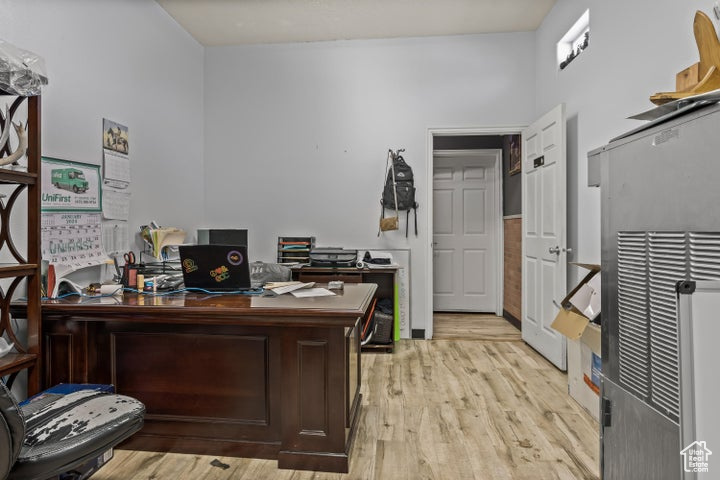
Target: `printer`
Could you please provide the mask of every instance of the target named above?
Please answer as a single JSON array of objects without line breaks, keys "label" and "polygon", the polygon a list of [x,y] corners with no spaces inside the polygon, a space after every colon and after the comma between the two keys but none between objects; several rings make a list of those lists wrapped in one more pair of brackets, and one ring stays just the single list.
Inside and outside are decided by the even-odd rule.
[{"label": "printer", "polygon": [[312,248],[309,254],[311,266],[322,267],[355,267],[357,260],[357,250],[348,250],[338,247],[326,247],[322,248]]}]

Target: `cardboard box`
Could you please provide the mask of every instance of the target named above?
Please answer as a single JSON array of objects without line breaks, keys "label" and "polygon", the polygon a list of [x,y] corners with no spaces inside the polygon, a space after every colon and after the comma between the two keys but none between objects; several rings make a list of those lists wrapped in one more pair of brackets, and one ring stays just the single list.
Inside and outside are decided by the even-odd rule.
[{"label": "cardboard box", "polygon": [[598,341],[597,351],[593,350],[583,339],[577,340],[568,339],[567,351],[568,359],[568,391],[571,397],[576,401],[595,419],[599,421],[600,401],[599,391],[600,383],[600,365],[601,357],[599,353],[599,346],[600,328],[596,325],[590,323],[584,332],[592,332],[590,336],[597,336]]},{"label": "cardboard box", "polygon": [[600,400],[599,394],[601,359],[601,342],[600,327],[590,321],[600,315],[600,266],[593,264],[585,264],[575,263],[579,266],[590,271],[567,296],[561,302],[561,308],[551,326],[568,338],[567,354],[568,358],[568,390],[570,395],[598,421]]}]

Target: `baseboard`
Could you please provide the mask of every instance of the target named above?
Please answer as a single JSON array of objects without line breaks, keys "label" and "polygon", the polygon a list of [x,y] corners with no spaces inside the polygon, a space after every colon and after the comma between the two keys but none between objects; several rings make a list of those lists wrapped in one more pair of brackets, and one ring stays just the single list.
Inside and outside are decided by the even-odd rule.
[{"label": "baseboard", "polygon": [[503,318],[504,318],[511,324],[516,328],[521,331],[521,321],[508,312],[507,310],[503,309]]},{"label": "baseboard", "polygon": [[425,329],[412,329],[411,335],[413,340],[414,339],[425,339]]}]

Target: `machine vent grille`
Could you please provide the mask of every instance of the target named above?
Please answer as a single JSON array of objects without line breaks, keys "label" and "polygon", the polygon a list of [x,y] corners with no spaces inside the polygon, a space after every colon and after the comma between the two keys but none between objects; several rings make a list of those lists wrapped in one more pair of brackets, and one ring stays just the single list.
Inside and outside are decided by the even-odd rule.
[{"label": "machine vent grille", "polygon": [[618,295],[619,317],[619,370],[621,384],[642,398],[648,398],[650,387],[649,374],[648,343],[649,333],[647,303],[647,249],[645,233],[622,232],[618,233]]},{"label": "machine vent grille", "polygon": [[715,280],[720,279],[720,233],[690,233],[690,272],[692,280]]},{"label": "machine vent grille", "polygon": [[674,420],[679,420],[679,366],[677,312],[675,285],[680,280],[720,280],[720,232],[618,232],[618,310],[620,383]]},{"label": "machine vent grille", "polygon": [[675,285],[680,280],[687,279],[687,246],[686,233],[649,232],[649,293],[651,360],[651,377],[652,383],[651,400],[673,419],[679,419],[679,361],[677,341],[677,310]]}]

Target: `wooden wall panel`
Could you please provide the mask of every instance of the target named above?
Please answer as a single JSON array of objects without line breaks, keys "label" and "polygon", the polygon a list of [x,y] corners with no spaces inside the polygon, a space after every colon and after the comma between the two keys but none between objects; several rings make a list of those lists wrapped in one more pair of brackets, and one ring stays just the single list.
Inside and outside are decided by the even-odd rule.
[{"label": "wooden wall panel", "polygon": [[503,309],[517,320],[521,320],[522,316],[521,308],[522,290],[522,277],[521,273],[522,263],[522,220],[519,216],[504,220],[504,294]]}]

